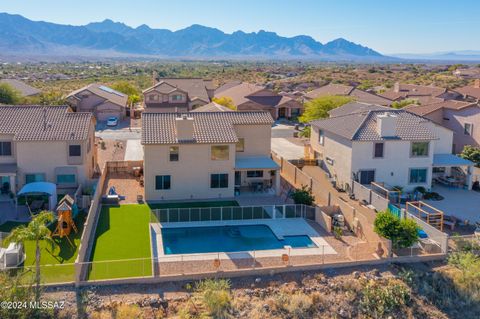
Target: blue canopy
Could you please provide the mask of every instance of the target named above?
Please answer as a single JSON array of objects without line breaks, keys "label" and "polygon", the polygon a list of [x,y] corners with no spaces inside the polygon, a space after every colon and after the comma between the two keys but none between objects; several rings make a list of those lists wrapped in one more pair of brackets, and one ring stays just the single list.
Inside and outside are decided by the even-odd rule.
[{"label": "blue canopy", "polygon": [[475,164],[474,163],[470,161],[460,157],[453,154],[434,154],[433,159],[433,166],[440,167],[447,167],[468,166],[472,166]]},{"label": "blue canopy", "polygon": [[24,185],[21,190],[17,194],[17,196],[24,195],[24,196],[29,195],[49,195],[49,210],[54,210],[57,202],[57,197],[56,184],[47,182],[34,182],[30,183]]}]

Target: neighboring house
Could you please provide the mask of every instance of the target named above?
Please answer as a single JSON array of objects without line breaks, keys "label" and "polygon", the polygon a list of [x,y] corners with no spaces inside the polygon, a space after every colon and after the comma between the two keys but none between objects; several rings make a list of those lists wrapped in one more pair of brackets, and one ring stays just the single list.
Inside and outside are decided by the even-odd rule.
[{"label": "neighboring house", "polygon": [[227,97],[232,99],[238,111],[262,111],[269,112],[275,120],[282,118],[286,118],[289,119],[301,115],[303,111],[303,104],[296,99],[278,94],[272,90],[256,84],[235,81],[227,83],[215,90],[215,97],[218,98]]},{"label": "neighboring house", "polygon": [[426,105],[415,105],[407,106],[405,110],[427,118],[453,131],[453,142],[452,151],[457,154],[461,152],[465,145],[471,145],[476,147],[480,147],[480,107],[477,103],[450,100],[448,101]]},{"label": "neighboring house", "polygon": [[465,79],[480,79],[480,68],[476,67],[477,68],[458,69],[457,68],[454,72],[453,70],[453,74],[457,77]]},{"label": "neighboring house", "polygon": [[396,82],[391,90],[390,90],[377,94],[383,97],[389,99],[393,101],[400,101],[409,99],[418,101],[422,105],[440,102],[447,100],[457,99],[461,97],[459,93],[445,89],[440,87],[420,85],[410,84],[404,84]]},{"label": "neighboring house", "polygon": [[279,167],[271,158],[271,127],[273,120],[268,112],[192,112],[188,113],[144,113],[142,117],[142,142],[144,149],[144,173],[145,197],[147,201],[232,198],[235,196],[254,191],[280,193],[280,182]]},{"label": "neighboring house", "polygon": [[394,186],[402,186],[406,191],[410,191],[419,186],[431,189],[432,179],[453,174],[452,168],[460,168],[456,172],[463,177],[464,184],[471,188],[472,182],[471,172],[473,163],[451,154],[453,135],[452,131],[422,117],[404,110],[380,109],[376,105],[372,105],[370,109],[366,106],[357,112],[348,104],[340,108],[351,108],[352,112],[343,112],[337,111],[340,115],[321,120],[311,121],[312,129],[310,144],[321,164],[338,186],[347,190],[351,189],[352,181],[357,181],[366,186],[372,182],[378,182]]},{"label": "neighboring house", "polygon": [[214,93],[212,81],[198,78],[160,78],[156,84],[149,88],[143,91],[145,108],[145,112],[187,112],[196,109],[196,108],[210,103]]},{"label": "neighboring house", "polygon": [[332,84],[332,83],[313,90],[305,94],[305,97],[310,100],[325,96],[331,95],[350,96],[359,102],[382,105],[386,106],[390,106],[393,101],[387,98],[380,96],[376,94],[361,90],[355,87],[341,84]]},{"label": "neighboring house", "polygon": [[80,184],[86,185],[91,180],[97,165],[95,143],[95,121],[91,113],[76,113],[66,106],[35,106],[0,106],[0,179],[3,194],[10,192],[17,193],[26,183],[43,181],[55,183],[61,195],[63,189],[69,189],[76,188]]},{"label": "neighboring house", "polygon": [[191,111],[192,112],[234,112],[234,110],[214,102],[212,102],[210,103],[205,105],[197,108]]},{"label": "neighboring house", "polygon": [[21,81],[14,79],[0,79],[0,84],[4,83],[9,85],[14,89],[20,93],[22,97],[34,96],[40,94],[41,92],[42,91],[29,85]]},{"label": "neighboring house", "polygon": [[462,95],[463,98],[468,101],[476,102],[480,102],[480,79],[476,79],[473,85],[471,85],[455,89],[455,91]]},{"label": "neighboring house", "polygon": [[75,112],[90,112],[94,114],[95,118],[99,121],[106,121],[111,117],[116,117],[121,120],[125,117],[128,104],[128,96],[101,84],[91,84],[69,94],[66,99]]}]

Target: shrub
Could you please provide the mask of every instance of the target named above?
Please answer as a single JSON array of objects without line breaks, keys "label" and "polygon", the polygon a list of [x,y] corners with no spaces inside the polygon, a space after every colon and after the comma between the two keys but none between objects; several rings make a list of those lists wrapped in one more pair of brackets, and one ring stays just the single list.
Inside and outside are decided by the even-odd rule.
[{"label": "shrub", "polygon": [[360,310],[367,315],[374,318],[381,318],[388,314],[398,311],[410,301],[410,290],[405,284],[398,280],[391,280],[384,282],[369,280],[371,281],[366,282],[361,291]]},{"label": "shrub", "polygon": [[230,309],[232,298],[230,293],[230,289],[231,285],[229,280],[221,279],[223,280],[218,280],[206,279],[208,280],[201,281],[196,284],[194,297],[209,311],[209,315],[215,318],[223,318],[227,317],[228,311]]},{"label": "shrub", "polygon": [[374,222],[374,231],[378,234],[383,237],[391,240],[394,248],[402,248],[409,247],[418,241],[418,232],[420,228],[418,226],[413,220],[409,219],[400,219],[395,216],[388,211],[378,213],[376,218]]},{"label": "shrub", "polygon": [[311,297],[305,294],[301,293],[297,293],[288,297],[288,301],[285,306],[285,310],[294,318],[300,319],[307,318],[311,318],[311,313],[313,306],[313,302]]},{"label": "shrub", "polygon": [[311,205],[315,202],[315,197],[313,196],[311,187],[305,186],[307,185],[302,185],[302,189],[296,189],[290,196],[294,201],[295,204],[298,204]]}]

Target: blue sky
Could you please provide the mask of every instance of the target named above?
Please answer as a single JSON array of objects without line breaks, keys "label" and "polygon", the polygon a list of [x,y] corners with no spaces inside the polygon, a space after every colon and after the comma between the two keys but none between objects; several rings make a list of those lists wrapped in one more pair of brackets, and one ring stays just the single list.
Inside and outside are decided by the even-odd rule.
[{"label": "blue sky", "polygon": [[480,50],[480,0],[338,0],[167,0],[0,0],[0,12],[20,14],[30,19],[66,24],[79,25],[94,21],[101,21],[107,18],[135,27],[142,24],[146,24],[153,28],[163,28],[177,30],[196,23],[217,28],[228,33],[238,30],[249,32],[261,30],[272,31],[284,36],[306,34],[323,43],[341,37],[370,47],[382,53],[424,53],[459,50]]}]

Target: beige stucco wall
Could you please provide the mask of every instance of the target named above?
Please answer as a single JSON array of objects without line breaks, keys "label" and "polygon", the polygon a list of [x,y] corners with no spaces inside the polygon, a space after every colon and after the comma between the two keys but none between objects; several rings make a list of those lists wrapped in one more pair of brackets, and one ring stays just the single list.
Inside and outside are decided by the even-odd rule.
[{"label": "beige stucco wall", "polygon": [[[410,157],[411,141],[388,141],[384,143],[384,158],[373,158],[374,142],[354,142],[352,146],[352,172],[358,173],[361,170],[375,170],[375,181],[387,183],[392,186],[402,186],[406,191],[411,190],[418,186],[422,186],[427,188],[431,188],[431,180],[434,144],[432,141],[429,146],[429,157]],[[412,168],[428,168],[427,178],[427,182],[423,184],[409,184],[409,170]]]},{"label": "beige stucco wall", "polygon": [[238,152],[236,156],[241,157],[269,156],[270,156],[271,144],[271,125],[235,125],[234,128],[238,138],[245,138],[245,145],[244,152]]},{"label": "beige stucco wall", "polygon": [[[329,132],[324,132],[324,144],[320,146],[319,140],[318,128],[313,127],[310,142],[313,150],[319,153],[325,169],[330,173],[332,177],[336,179],[337,183],[344,187],[346,183],[351,184],[352,150],[352,143],[351,141],[336,135]],[[333,163],[326,159],[332,159]]]},{"label": "beige stucco wall", "polygon": [[[169,147],[173,145],[144,145],[144,161],[145,199],[149,201],[166,200],[197,199],[209,199],[228,198],[234,196],[234,176],[235,154],[235,144],[229,144],[229,159],[224,161],[217,161],[211,160],[211,144],[183,144],[179,145],[179,161],[175,162],[169,162]],[[218,188],[214,189],[210,188],[210,174],[216,173],[229,173],[229,179],[228,188]],[[155,190],[155,175],[171,175],[171,189],[167,190]]]}]

